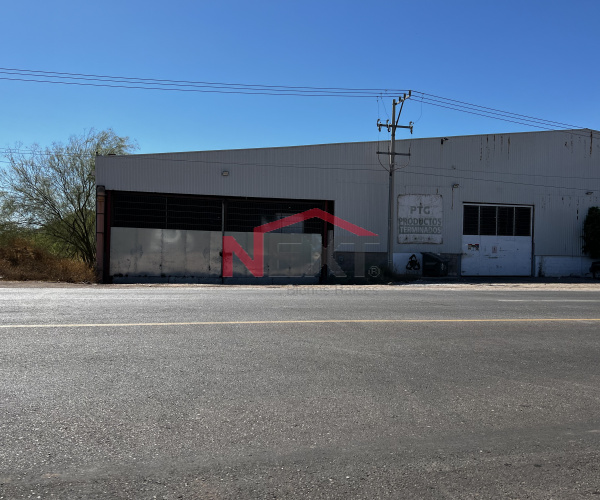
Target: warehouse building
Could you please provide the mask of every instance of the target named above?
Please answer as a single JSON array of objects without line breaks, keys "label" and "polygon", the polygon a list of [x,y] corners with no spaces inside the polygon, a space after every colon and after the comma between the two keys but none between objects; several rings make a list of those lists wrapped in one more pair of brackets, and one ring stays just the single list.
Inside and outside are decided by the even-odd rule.
[{"label": "warehouse building", "polygon": [[[378,277],[388,262],[389,159],[387,142],[359,142],[288,147],[99,157],[96,161],[98,266],[105,282],[309,283],[347,277]],[[394,175],[391,259],[395,273],[419,275],[437,255],[446,263],[450,276],[588,276],[591,260],[582,253],[582,226],[589,207],[600,205],[600,133],[586,129],[575,130],[396,140],[396,170]]]}]

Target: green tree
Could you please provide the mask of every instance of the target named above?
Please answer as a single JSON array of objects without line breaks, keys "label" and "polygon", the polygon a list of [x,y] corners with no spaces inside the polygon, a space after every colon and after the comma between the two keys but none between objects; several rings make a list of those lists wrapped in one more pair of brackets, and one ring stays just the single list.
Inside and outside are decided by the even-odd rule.
[{"label": "green tree", "polygon": [[80,258],[91,267],[95,262],[95,155],[127,154],[138,148],[129,138],[116,135],[112,129],[97,131],[92,129],[79,136],[71,136],[66,144],[54,143],[49,147],[43,148],[36,144],[24,150],[20,144],[7,149],[4,155],[9,163],[0,170],[0,209],[5,225],[42,233],[65,255]]},{"label": "green tree", "polygon": [[584,222],[584,232],[583,236],[584,242],[583,251],[591,256],[592,259],[600,258],[600,207],[590,207]]}]

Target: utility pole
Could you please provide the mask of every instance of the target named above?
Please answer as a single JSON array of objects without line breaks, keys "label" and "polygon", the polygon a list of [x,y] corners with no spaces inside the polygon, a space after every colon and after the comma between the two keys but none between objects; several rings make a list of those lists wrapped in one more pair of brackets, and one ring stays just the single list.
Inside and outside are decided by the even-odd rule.
[{"label": "utility pole", "polygon": [[[392,124],[387,120],[385,124],[381,123],[378,119],[377,126],[380,132],[382,127],[386,127],[391,134],[391,143],[389,152],[377,152],[377,154],[389,154],[389,188],[388,211],[388,223],[387,266],[390,273],[393,269],[393,260],[394,232],[394,208],[395,204],[394,195],[395,156],[410,156],[410,153],[395,153],[395,134],[397,128],[409,129],[412,135],[413,129],[413,122],[409,122],[409,125],[398,125],[398,123],[402,110],[405,101],[411,97],[411,92],[409,89],[409,93],[398,98],[399,101],[393,100],[392,113]],[[400,108],[396,117],[396,105],[400,103]]]}]

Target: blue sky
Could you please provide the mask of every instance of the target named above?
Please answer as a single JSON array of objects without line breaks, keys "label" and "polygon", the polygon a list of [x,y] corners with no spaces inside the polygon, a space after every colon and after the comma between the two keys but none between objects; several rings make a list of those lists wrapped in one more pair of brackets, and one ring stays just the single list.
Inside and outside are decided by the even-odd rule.
[{"label": "blue sky", "polygon": [[[600,53],[600,4],[597,0],[549,1],[356,1],[237,1],[207,2],[105,1],[101,2],[23,0],[3,3],[0,67],[61,72],[162,79],[272,85],[390,89],[409,89],[494,108],[588,128],[600,129],[599,57]],[[391,112],[391,97],[358,99],[322,97],[263,96],[120,89],[0,80],[1,111],[0,148],[20,142],[47,145],[92,128],[109,128],[138,141],[141,153],[278,146],[387,139],[387,131],[377,132],[376,119],[386,120]],[[406,103],[401,122],[415,121],[414,137],[440,136],[537,130],[531,127],[439,108],[414,99]],[[398,138],[409,137],[408,131],[399,131]]]}]

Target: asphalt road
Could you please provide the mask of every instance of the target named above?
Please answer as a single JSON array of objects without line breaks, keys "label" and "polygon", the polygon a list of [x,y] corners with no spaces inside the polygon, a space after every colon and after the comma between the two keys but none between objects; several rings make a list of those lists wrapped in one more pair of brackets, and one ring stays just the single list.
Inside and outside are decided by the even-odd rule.
[{"label": "asphalt road", "polygon": [[124,287],[0,288],[0,498],[79,498],[190,499],[213,498],[600,498],[600,289],[540,290],[515,287],[256,287]]}]

